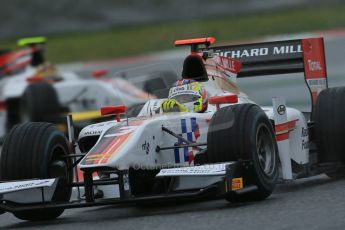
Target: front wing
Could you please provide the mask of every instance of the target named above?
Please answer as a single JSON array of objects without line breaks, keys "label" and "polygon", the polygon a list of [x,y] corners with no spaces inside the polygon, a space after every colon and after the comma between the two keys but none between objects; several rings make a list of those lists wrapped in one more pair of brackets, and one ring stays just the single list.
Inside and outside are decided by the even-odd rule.
[{"label": "front wing", "polygon": [[[250,162],[229,162],[227,163],[167,169],[162,169],[156,177],[158,178],[167,177],[172,177],[179,180],[180,187],[175,190],[168,193],[160,194],[153,194],[145,196],[134,196],[130,194],[130,188],[127,181],[126,172],[119,172],[117,177],[112,181],[93,180],[77,185],[85,188],[85,197],[67,202],[61,203],[51,202],[51,198],[57,182],[58,178],[50,179],[48,184],[32,186],[24,186],[28,181],[16,182],[17,188],[14,192],[11,189],[11,182],[0,183],[0,187],[8,188],[0,191],[0,212],[11,212],[57,208],[75,208],[110,205],[117,204],[129,204],[148,203],[184,199],[196,199],[211,195],[215,196],[224,195],[227,193],[240,193],[246,190],[250,185],[246,183],[245,177],[243,177],[250,166]],[[89,194],[93,194],[96,185],[99,187],[118,184],[119,188],[120,197],[114,198],[101,198],[89,197]],[[24,201],[19,198],[28,193],[35,194],[35,200],[28,201]],[[38,184],[43,181],[35,180],[30,182]],[[195,182],[199,183],[198,187]],[[40,199],[36,199],[39,195]]]}]

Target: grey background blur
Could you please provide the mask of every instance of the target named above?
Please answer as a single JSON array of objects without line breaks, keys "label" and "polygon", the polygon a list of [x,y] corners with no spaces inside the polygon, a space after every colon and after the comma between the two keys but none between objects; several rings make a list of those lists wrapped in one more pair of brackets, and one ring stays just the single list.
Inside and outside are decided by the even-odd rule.
[{"label": "grey background blur", "polygon": [[253,12],[283,8],[291,8],[303,6],[311,7],[320,4],[330,4],[342,1],[340,0],[0,0],[0,38],[8,38],[25,35],[26,36],[42,34],[47,35],[69,32],[86,32],[106,29],[117,26],[139,25],[141,24],[204,18],[209,17],[225,16],[243,14],[248,14]]}]

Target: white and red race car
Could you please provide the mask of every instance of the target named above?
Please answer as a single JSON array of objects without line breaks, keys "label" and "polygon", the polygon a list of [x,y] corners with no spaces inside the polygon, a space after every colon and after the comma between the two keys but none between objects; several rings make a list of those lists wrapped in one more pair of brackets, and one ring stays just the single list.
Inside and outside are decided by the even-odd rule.
[{"label": "white and red race car", "polygon": [[[101,75],[107,74],[105,70],[93,71],[94,78],[81,77],[72,72],[66,71],[59,71],[52,65],[46,62],[44,56],[44,47],[46,40],[42,37],[36,37],[19,40],[20,46],[27,46],[22,49],[14,51],[3,51],[0,55],[0,137],[2,137],[16,124],[28,121],[46,121],[58,123],[61,117],[65,117],[66,112],[74,112],[73,117],[74,121],[83,122],[82,126],[101,117],[99,110],[100,106],[111,105],[119,105],[123,104],[130,107],[144,103],[150,98],[156,97],[148,93],[126,80],[119,78],[107,78]],[[160,85],[164,84],[161,80]]]},{"label": "white and red race car", "polygon": [[[215,38],[202,38],[176,41],[175,45],[191,45],[191,54],[186,57],[183,68],[182,78],[194,79],[203,83],[209,95],[209,107],[205,113],[186,112],[162,113],[160,109],[161,98],[149,100],[136,118],[121,118],[120,114],[125,112],[126,106],[112,106],[100,108],[103,115],[116,115],[116,120],[91,125],[84,128],[75,142],[70,117],[68,118],[69,142],[53,125],[46,123],[29,123],[15,126],[7,136],[1,154],[0,211],[10,212],[20,219],[30,220],[51,219],[60,216],[65,208],[72,208],[125,203],[153,202],[159,200],[195,198],[207,195],[223,195],[225,199],[232,202],[264,199],[271,195],[277,182],[282,182],[324,173],[332,177],[342,176],[343,168],[345,144],[343,140],[345,121],[342,116],[345,100],[345,88],[327,88],[327,80],[323,39],[317,38],[217,47],[213,45]],[[304,72],[305,79],[311,94],[312,109],[310,114],[306,116],[297,110],[286,106],[283,98],[273,98],[273,107],[260,107],[241,92],[236,84],[236,77],[245,77],[281,73],[294,73]],[[71,199],[72,188],[76,188],[79,194],[77,199]],[[74,151],[77,144],[81,153]],[[77,167],[80,173],[75,173]]]}]

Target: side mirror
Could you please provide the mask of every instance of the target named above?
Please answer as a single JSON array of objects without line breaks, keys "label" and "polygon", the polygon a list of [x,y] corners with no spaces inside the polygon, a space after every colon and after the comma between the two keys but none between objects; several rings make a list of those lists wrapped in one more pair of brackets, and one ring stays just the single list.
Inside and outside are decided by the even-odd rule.
[{"label": "side mirror", "polygon": [[104,69],[100,69],[102,70],[96,70],[92,72],[92,76],[96,79],[97,79],[101,78],[109,73],[109,71]]},{"label": "side mirror", "polygon": [[26,80],[28,83],[32,83],[41,82],[45,79],[43,77],[38,75],[36,75],[26,78]]},{"label": "side mirror", "polygon": [[235,94],[228,94],[230,95],[214,96],[209,98],[209,104],[214,105],[216,105],[218,111],[220,109],[219,105],[224,104],[233,104],[238,102],[238,96]]},{"label": "side mirror", "polygon": [[124,114],[127,110],[127,106],[123,105],[118,105],[120,106],[109,106],[101,107],[101,114],[102,116],[111,115],[116,115],[116,119],[119,123],[120,119],[120,114]]}]

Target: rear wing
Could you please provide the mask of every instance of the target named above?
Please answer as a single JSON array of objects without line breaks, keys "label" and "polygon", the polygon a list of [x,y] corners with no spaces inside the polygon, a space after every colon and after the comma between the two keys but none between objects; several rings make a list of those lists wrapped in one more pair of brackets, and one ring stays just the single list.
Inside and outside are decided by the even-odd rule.
[{"label": "rear wing", "polygon": [[0,54],[0,78],[4,76],[14,74],[12,73],[17,73],[23,70],[26,66],[30,64],[32,59],[32,50],[30,49],[24,49],[26,50],[21,50],[9,52],[2,54]]},{"label": "rear wing", "polygon": [[44,63],[44,59],[42,46],[46,43],[46,37],[31,37],[27,38],[23,38],[17,41],[17,45],[21,47],[28,47],[17,51],[0,50],[0,77],[13,74],[13,73],[17,73],[23,70],[26,66],[30,64],[33,66],[37,66]]},{"label": "rear wing", "polygon": [[305,81],[311,94],[312,108],[315,106],[318,94],[324,89],[328,88],[326,65],[324,47],[324,42],[323,38],[312,38],[308,39],[302,39],[282,41],[272,42],[267,42],[248,44],[209,47],[205,49],[201,49],[198,51],[213,51],[213,53],[221,56],[230,57],[241,61],[242,67],[237,77],[251,77],[263,75],[294,73],[304,72]]}]

